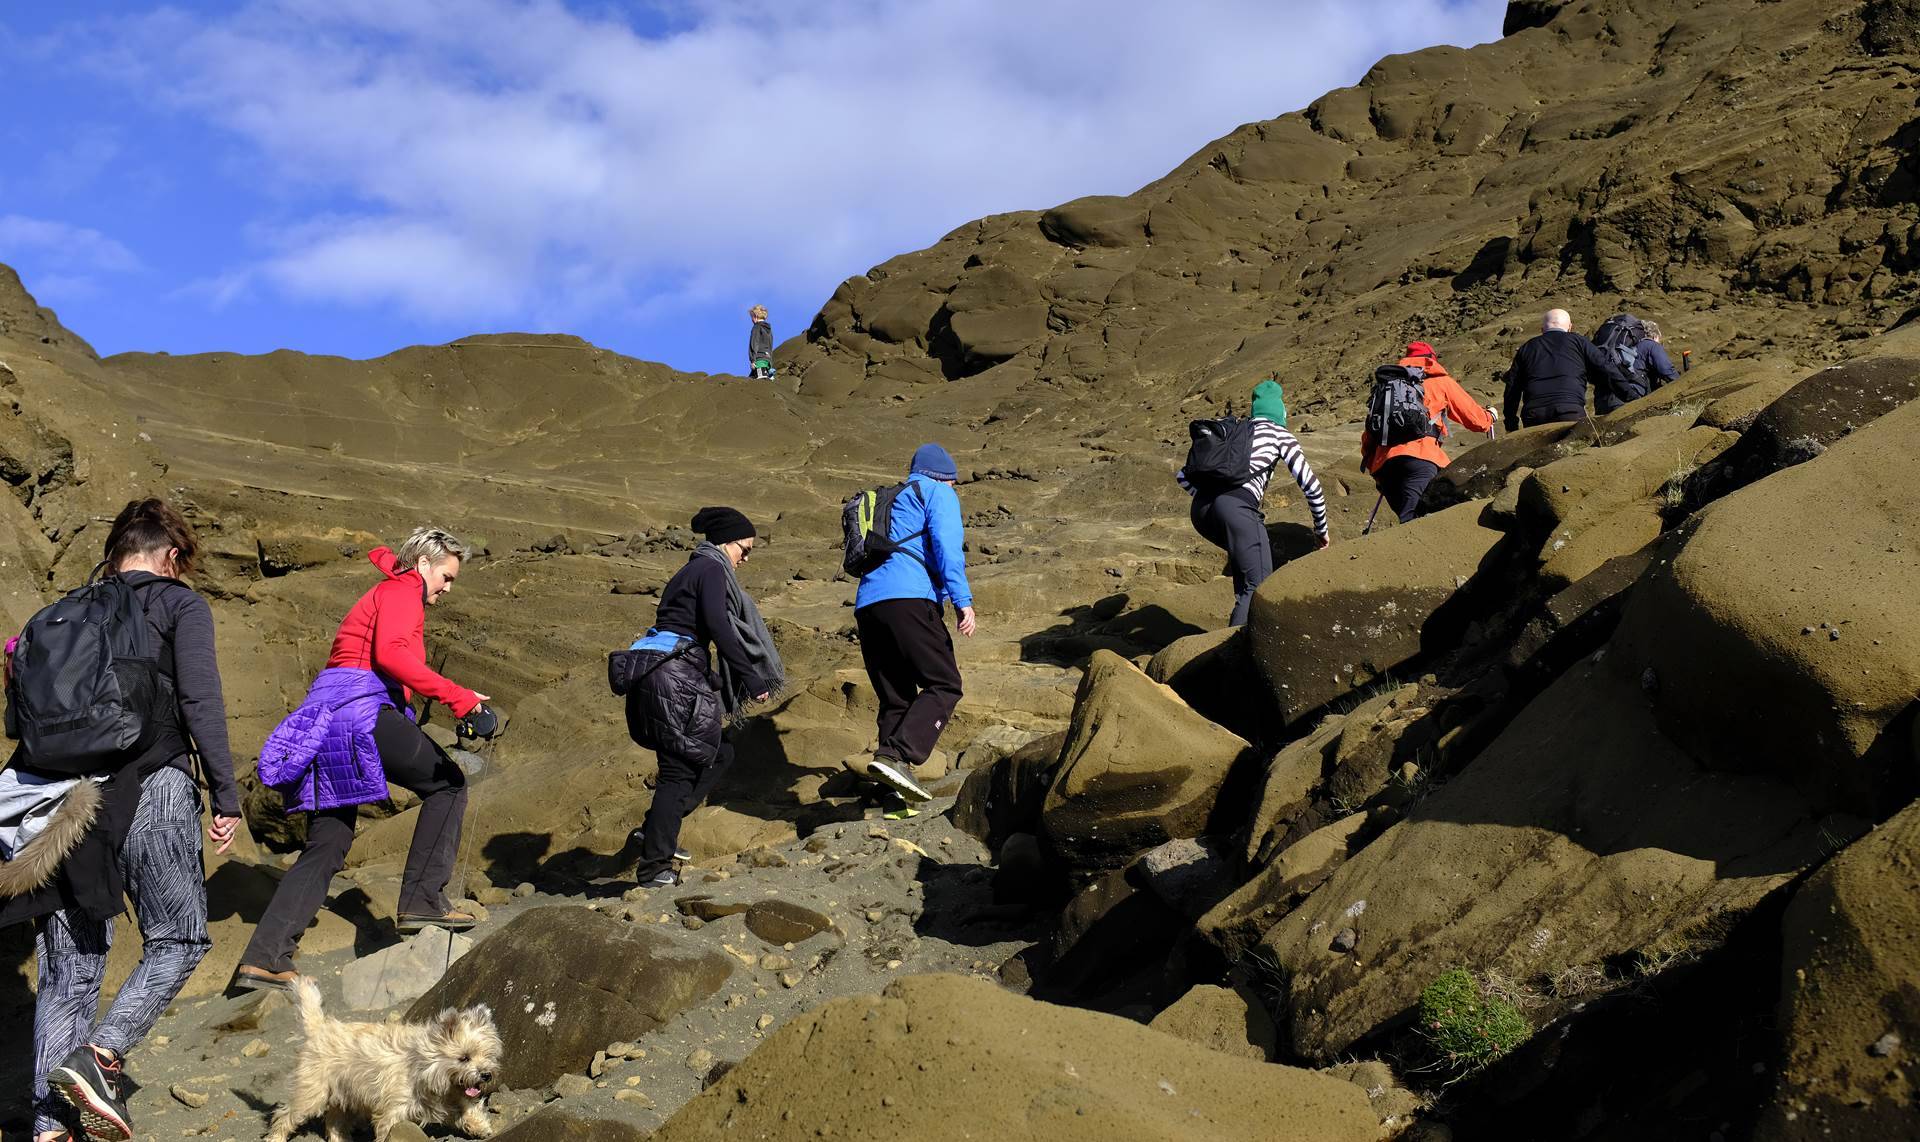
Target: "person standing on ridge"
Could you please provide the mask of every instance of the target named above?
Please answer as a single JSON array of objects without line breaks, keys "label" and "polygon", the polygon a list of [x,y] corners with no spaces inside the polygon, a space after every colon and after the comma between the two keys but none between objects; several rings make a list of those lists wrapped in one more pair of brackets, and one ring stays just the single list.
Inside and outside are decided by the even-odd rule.
[{"label": "person standing on ridge", "polygon": [[260,750],[259,780],[280,790],[288,812],[308,811],[307,843],[265,908],[233,977],[235,987],[289,991],[299,975],[292,962],[299,940],[324,903],[331,879],[343,867],[354,837],[359,805],[387,799],[389,782],[422,797],[403,873],[395,925],[404,934],[432,926],[458,932],[476,924],[474,915],[454,910],[444,892],[453,875],[468,795],[464,771],[416,723],[410,704],[415,692],[440,702],[456,715],[460,736],[491,738],[500,725],[487,696],[456,684],[427,667],[424,635],[425,611],[450,593],[469,551],[459,539],[441,528],[419,527],[395,550],[382,546],[367,555],[383,577],[351,607],[338,629],[330,653],[300,708],[280,723]]},{"label": "person standing on ridge", "polygon": [[752,324],[749,337],[750,378],[755,379],[771,379],[775,374],[772,361],[773,338],[766,305],[756,304],[749,311]]},{"label": "person standing on ridge", "polygon": [[927,760],[962,696],[962,680],[942,603],[952,603],[961,635],[971,638],[978,628],[971,589],[966,576],[962,511],[956,491],[957,466],[945,447],[927,442],[913,452],[907,482],[893,503],[887,536],[900,548],[859,581],[855,601],[855,617],[864,665],[878,697],[877,746],[865,774],[911,804],[927,802],[933,796],[915,781],[912,770]]},{"label": "person standing on ridge", "polygon": [[1563,309],[1553,309],[1544,314],[1541,333],[1528,341],[1519,349],[1506,376],[1504,419],[1508,430],[1559,422],[1578,422],[1586,417],[1586,389],[1589,384],[1601,391],[1625,391],[1633,383],[1625,371],[1587,338],[1572,331],[1571,315]]},{"label": "person standing on ridge", "polygon": [[[2,923],[35,916],[39,972],[33,1031],[34,1137],[41,1142],[68,1136],[69,1107],[82,1128],[72,1138],[112,1142],[133,1137],[123,1070],[124,1055],[147,1037],[211,947],[194,758],[214,804],[206,836],[223,854],[237,837],[242,814],[229,748],[213,618],[207,601],[179,578],[193,573],[198,549],[190,523],[162,499],[128,502],[111,525],[105,544],[105,569],[134,590],[160,655],[161,695],[148,745],[102,786],[95,826],[101,840],[72,846],[53,879],[8,897]],[[100,991],[123,889],[132,904],[142,940],[141,959],[101,1016]],[[31,864],[24,848],[9,854]]]},{"label": "person standing on ridge", "polygon": [[1432,426],[1430,433],[1408,442],[1385,446],[1368,430],[1363,430],[1361,443],[1363,468],[1373,475],[1381,496],[1402,522],[1410,521],[1417,514],[1424,492],[1438,472],[1451,462],[1438,441],[1449,434],[1445,419],[1450,415],[1472,432],[1489,432],[1493,426],[1492,412],[1469,396],[1438,360],[1431,344],[1413,341],[1398,364],[1401,368],[1421,370],[1424,403]]},{"label": "person standing on ridge", "polygon": [[[626,696],[626,715],[631,739],[656,753],[658,772],[654,795],[642,825],[629,834],[627,850],[639,849],[636,877],[640,888],[670,887],[680,882],[672,861],[692,859],[678,844],[683,820],[707,795],[734,758],[734,745],[725,739],[725,719],[750,701],[764,701],[784,685],[784,667],[755,603],[739,583],[735,570],[748,561],[758,539],[755,527],[744,514],[728,506],[703,507],[691,518],[691,527],[705,538],[661,591],[655,625],[632,644],[634,681]],[[710,670],[709,643],[718,651],[718,670]]]},{"label": "person standing on ridge", "polygon": [[1245,624],[1254,592],[1273,570],[1273,559],[1261,504],[1274,468],[1283,464],[1303,492],[1312,515],[1319,549],[1325,549],[1331,543],[1324,492],[1297,439],[1284,427],[1287,415],[1282,386],[1274,379],[1264,380],[1253,389],[1251,407],[1251,458],[1248,470],[1220,479],[1205,479],[1183,467],[1174,477],[1193,499],[1189,516],[1197,533],[1228,554],[1236,597],[1228,624],[1236,626]]}]

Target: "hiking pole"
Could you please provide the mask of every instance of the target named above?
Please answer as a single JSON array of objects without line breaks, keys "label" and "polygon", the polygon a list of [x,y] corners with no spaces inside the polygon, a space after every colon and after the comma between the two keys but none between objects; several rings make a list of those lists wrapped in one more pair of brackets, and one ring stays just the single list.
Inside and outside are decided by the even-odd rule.
[{"label": "hiking pole", "polygon": [[1377,499],[1366,525],[1363,529],[1362,536],[1369,535],[1378,512],[1384,501],[1384,492]]}]

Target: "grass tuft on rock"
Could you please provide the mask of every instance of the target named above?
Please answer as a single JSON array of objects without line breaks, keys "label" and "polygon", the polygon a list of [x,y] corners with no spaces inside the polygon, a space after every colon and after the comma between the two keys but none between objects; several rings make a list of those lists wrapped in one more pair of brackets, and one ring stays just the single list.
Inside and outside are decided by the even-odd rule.
[{"label": "grass tuft on rock", "polygon": [[1422,992],[1419,1008],[1419,1029],[1444,1066],[1461,1074],[1479,1070],[1526,1041],[1532,1030],[1524,1016],[1509,1002],[1487,997],[1465,969],[1453,969],[1441,975]]}]

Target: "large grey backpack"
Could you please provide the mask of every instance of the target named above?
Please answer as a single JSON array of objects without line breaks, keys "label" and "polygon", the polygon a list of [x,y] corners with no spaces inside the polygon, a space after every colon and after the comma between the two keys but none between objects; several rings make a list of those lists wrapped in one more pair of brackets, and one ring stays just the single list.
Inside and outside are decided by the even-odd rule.
[{"label": "large grey backpack", "polygon": [[1375,371],[1365,424],[1365,428],[1382,447],[1393,447],[1440,434],[1425,403],[1424,386],[1425,373],[1421,368],[1395,364],[1379,366]]}]

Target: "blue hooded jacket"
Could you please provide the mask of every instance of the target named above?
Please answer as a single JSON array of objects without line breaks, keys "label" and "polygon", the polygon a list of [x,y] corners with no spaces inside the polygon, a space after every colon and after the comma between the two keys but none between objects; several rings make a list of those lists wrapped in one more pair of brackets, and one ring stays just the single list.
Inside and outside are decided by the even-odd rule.
[{"label": "blue hooded jacket", "polygon": [[954,487],[917,472],[907,479],[908,487],[894,500],[889,537],[899,542],[924,528],[928,533],[903,545],[925,560],[925,565],[903,552],[895,554],[879,567],[861,577],[855,600],[855,610],[879,602],[896,599],[948,600],[956,607],[972,606],[972,594],[965,572],[962,512]]}]

